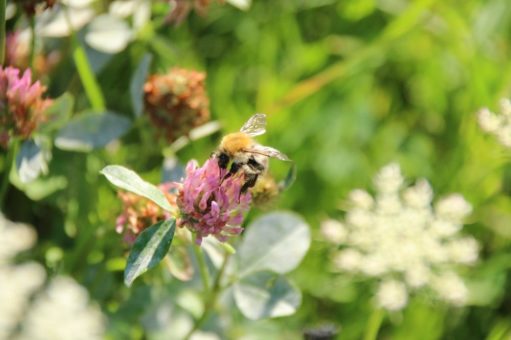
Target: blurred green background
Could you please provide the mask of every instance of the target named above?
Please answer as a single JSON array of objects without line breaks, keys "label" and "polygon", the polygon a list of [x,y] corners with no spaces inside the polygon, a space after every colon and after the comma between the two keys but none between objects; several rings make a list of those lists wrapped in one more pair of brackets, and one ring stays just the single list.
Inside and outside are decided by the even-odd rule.
[{"label": "blurred green background", "polygon": [[[300,339],[303,329],[329,324],[337,326],[340,339],[361,339],[371,308],[373,292],[370,285],[332,271],[329,261],[329,245],[319,239],[319,224],[325,217],[340,217],[347,193],[357,187],[372,189],[371,179],[380,167],[392,161],[398,162],[409,181],[425,176],[431,183],[437,195],[459,191],[475,208],[465,232],[478,238],[481,244],[481,261],[472,269],[463,273],[473,294],[469,307],[453,309],[418,295],[403,312],[388,316],[380,332],[381,339],[502,339],[511,337],[511,301],[509,271],[511,263],[511,170],[508,150],[478,128],[475,112],[483,106],[495,109],[499,99],[508,96],[511,89],[511,7],[508,0],[416,0],[362,0],[358,1],[308,0],[254,0],[247,11],[213,1],[205,16],[192,12],[179,26],[158,24],[169,9],[161,3],[153,2],[153,20],[137,33],[136,38],[121,52],[104,59],[106,63],[97,70],[97,78],[106,99],[107,108],[132,117],[128,83],[144,54],[152,53],[151,73],[163,73],[175,66],[203,70],[207,75],[207,86],[213,119],[220,121],[223,131],[191,143],[176,154],[183,163],[192,158],[203,161],[213,152],[223,132],[236,131],[254,111],[268,114],[268,133],[257,140],[282,150],[297,163],[297,182],[275,203],[275,209],[288,209],[301,213],[312,227],[314,241],[303,263],[291,276],[304,295],[302,305],[294,316],[264,321],[247,321],[236,311],[226,311],[234,316],[225,333],[231,339]],[[69,273],[85,286],[110,318],[108,333],[111,338],[164,338],[168,335],[152,320],[162,302],[186,289],[157,273],[143,277],[131,290],[122,285],[122,274],[127,248],[113,228],[121,207],[115,192],[99,172],[106,164],[120,164],[133,169],[154,183],[159,183],[165,143],[155,143],[151,123],[143,116],[119,143],[83,154],[55,149],[48,174],[30,188],[9,190],[6,213],[11,219],[29,222],[37,228],[40,240],[33,253],[54,273]],[[53,98],[68,90],[76,97],[75,113],[90,107],[71,58],[71,41],[63,39],[52,42],[65,56],[45,81]],[[273,160],[272,170],[283,175],[286,167]]]}]

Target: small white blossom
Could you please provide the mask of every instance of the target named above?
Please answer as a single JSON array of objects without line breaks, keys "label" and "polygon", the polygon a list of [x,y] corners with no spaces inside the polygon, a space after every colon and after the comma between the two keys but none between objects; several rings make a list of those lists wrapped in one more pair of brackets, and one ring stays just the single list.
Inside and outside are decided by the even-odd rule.
[{"label": "small white blossom", "polygon": [[457,239],[452,241],[448,244],[448,248],[449,256],[453,262],[464,264],[471,264],[475,262],[478,258],[479,246],[476,240],[470,237],[464,237],[466,238]]},{"label": "small white blossom", "polygon": [[[381,307],[391,310],[403,309],[408,300],[408,294],[423,288],[429,288],[436,292],[438,297],[447,302],[457,305],[461,304],[466,293],[466,288],[458,277],[445,276],[444,273],[453,273],[454,266],[472,264],[477,261],[479,248],[477,241],[473,238],[460,235],[464,219],[471,213],[472,207],[460,194],[453,194],[441,199],[433,206],[433,190],[425,179],[417,181],[415,185],[406,188],[398,164],[392,164],[383,168],[376,176],[375,181],[376,191],[374,200],[366,197],[368,192],[360,190],[351,192],[350,200],[360,204],[354,204],[352,209],[347,212],[343,227],[343,241],[338,243],[344,247],[333,256],[333,262],[336,269],[373,278],[380,278],[384,281],[377,295],[378,302]],[[449,282],[449,289],[439,290],[441,280]],[[457,296],[454,291],[457,287],[461,289]],[[360,202],[372,202],[365,205]]]},{"label": "small white blossom", "polygon": [[502,98],[499,102],[499,107],[502,114],[502,115],[508,119],[511,119],[511,102],[510,100],[506,98]]},{"label": "small white blossom", "polygon": [[429,182],[423,179],[416,183],[416,185],[405,190],[403,194],[403,200],[409,207],[414,208],[429,208],[433,197],[433,192]]},{"label": "small white blossom", "polygon": [[507,148],[511,148],[511,101],[508,99],[501,99],[499,103],[500,109],[500,113],[498,114],[491,111],[487,108],[483,108],[477,112],[478,123],[481,129],[486,132],[494,135],[501,144]]},{"label": "small white blossom", "polygon": [[365,210],[369,209],[373,206],[374,202],[373,198],[372,197],[367,191],[359,189],[357,189],[352,191],[349,195],[349,199],[352,205],[355,207]]},{"label": "small white blossom", "polygon": [[435,208],[435,211],[438,216],[448,221],[456,222],[460,222],[471,213],[472,209],[471,205],[464,199],[462,195],[458,194],[453,194],[449,196],[444,198],[438,202]]},{"label": "small white blossom", "polygon": [[506,147],[511,148],[511,125],[506,125],[504,126],[503,126],[495,133],[499,142]]},{"label": "small white blossom", "polygon": [[384,193],[394,193],[398,191],[401,187],[404,181],[399,165],[396,163],[391,163],[381,169],[374,179],[375,186],[379,192]]},{"label": "small white blossom", "polygon": [[432,281],[432,286],[433,288],[441,298],[450,303],[459,306],[464,305],[468,296],[468,290],[465,285],[461,278],[454,273],[448,272],[436,277]]},{"label": "small white blossom", "polygon": [[412,288],[419,288],[425,286],[429,282],[431,277],[431,273],[428,267],[424,265],[415,265],[417,266],[412,266],[406,270],[405,275],[406,284]]},{"label": "small white blossom", "polygon": [[438,237],[445,238],[455,234],[460,230],[462,229],[462,224],[460,223],[456,223],[439,218],[435,218],[431,223],[430,228],[431,232],[437,236]]},{"label": "small white blossom", "polygon": [[362,259],[362,255],[358,251],[351,249],[347,249],[342,251],[341,251],[335,255],[334,260],[334,264],[336,268],[347,271],[353,271],[358,270]]},{"label": "small white blossom", "polygon": [[490,133],[494,133],[498,131],[501,126],[502,122],[502,121],[497,115],[486,108],[483,108],[477,113],[479,126],[485,131]]},{"label": "small white blossom", "polygon": [[380,285],[376,294],[377,304],[381,307],[387,310],[394,311],[400,310],[406,306],[408,301],[408,295],[406,287],[403,283],[393,280],[385,281]]},{"label": "small white blossom", "polygon": [[347,235],[347,231],[344,225],[340,222],[336,220],[331,219],[327,219],[321,223],[320,230],[322,237],[327,241],[336,244],[340,243],[345,241]]},{"label": "small white blossom", "polygon": [[2,240],[0,250],[0,265],[9,262],[9,260],[19,252],[29,249],[35,243],[36,237],[35,231],[27,225],[13,223],[0,216],[0,232]]}]

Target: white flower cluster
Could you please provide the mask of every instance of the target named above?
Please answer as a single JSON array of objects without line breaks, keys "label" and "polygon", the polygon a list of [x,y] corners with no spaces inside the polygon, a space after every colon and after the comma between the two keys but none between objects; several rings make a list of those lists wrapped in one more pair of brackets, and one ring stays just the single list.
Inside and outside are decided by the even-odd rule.
[{"label": "white flower cluster", "polygon": [[500,99],[500,114],[497,114],[491,111],[487,108],[484,108],[478,111],[477,116],[479,125],[484,131],[494,135],[498,140],[501,144],[508,148],[511,148],[511,101],[508,99]]},{"label": "white flower cluster", "polygon": [[99,308],[89,305],[88,295],[86,290],[70,278],[62,277],[54,278],[46,290],[41,290],[46,278],[45,270],[42,266],[34,262],[28,262],[21,264],[11,264],[14,257],[20,252],[28,249],[35,243],[36,237],[34,230],[26,225],[9,222],[0,213],[0,269],[0,339],[88,339],[101,339],[104,331],[103,318]]},{"label": "white flower cluster", "polygon": [[390,164],[381,169],[375,178],[376,194],[374,198],[365,190],[355,190],[349,195],[351,205],[344,222],[328,220],[322,224],[321,229],[324,238],[336,244],[345,246],[333,256],[334,266],[339,270],[381,279],[381,283],[376,298],[379,306],[388,310],[399,310],[405,307],[408,301],[408,296],[412,291],[422,288],[430,288],[441,299],[454,305],[463,305],[466,301],[468,291],[460,277],[454,271],[454,266],[473,264],[478,258],[478,243],[474,238],[457,234],[462,228],[464,218],[471,212],[471,207],[461,195],[454,194],[440,200],[432,207],[433,192],[427,180],[419,180],[414,186],[406,187],[398,164]]}]

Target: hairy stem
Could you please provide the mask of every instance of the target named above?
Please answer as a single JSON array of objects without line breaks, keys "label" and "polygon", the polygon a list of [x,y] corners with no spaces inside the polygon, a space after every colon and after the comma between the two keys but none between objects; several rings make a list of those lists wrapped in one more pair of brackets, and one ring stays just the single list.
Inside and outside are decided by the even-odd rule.
[{"label": "hairy stem", "polygon": [[216,302],[218,296],[221,291],[221,280],[225,271],[230,255],[229,253],[226,253],[222,265],[219,270],[215,278],[212,288],[207,297],[204,305],[204,309],[201,316],[197,320],[192,328],[184,338],[184,340],[189,340],[195,331],[197,331],[201,326],[207,319]]},{"label": "hairy stem", "polygon": [[209,274],[206,262],[205,261],[204,255],[201,248],[197,245],[193,245],[192,247],[195,255],[197,259],[201,278],[203,283],[204,289],[205,294],[208,294],[210,285],[209,278]]},{"label": "hairy stem", "polygon": [[0,0],[0,65],[4,64],[5,57],[6,43],[6,0]]},{"label": "hairy stem", "polygon": [[17,151],[18,145],[18,141],[14,139],[8,149],[7,154],[5,160],[3,176],[0,188],[0,209],[4,209],[5,200],[7,193],[9,185],[9,176],[12,168],[15,162],[15,156]]}]

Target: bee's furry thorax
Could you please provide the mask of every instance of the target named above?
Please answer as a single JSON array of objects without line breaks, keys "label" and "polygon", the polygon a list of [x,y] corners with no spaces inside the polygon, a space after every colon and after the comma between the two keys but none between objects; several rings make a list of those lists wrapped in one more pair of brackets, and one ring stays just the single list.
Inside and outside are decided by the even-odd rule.
[{"label": "bee's furry thorax", "polygon": [[232,133],[224,136],[220,144],[220,149],[227,154],[232,157],[236,154],[251,147],[254,143],[253,139],[246,134],[241,132]]}]

